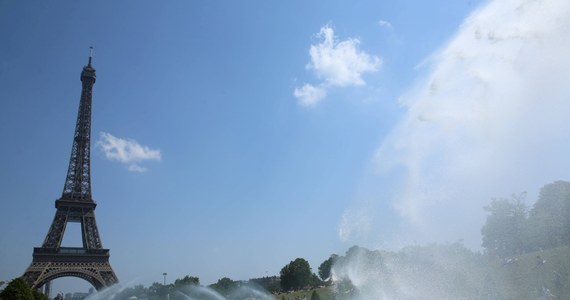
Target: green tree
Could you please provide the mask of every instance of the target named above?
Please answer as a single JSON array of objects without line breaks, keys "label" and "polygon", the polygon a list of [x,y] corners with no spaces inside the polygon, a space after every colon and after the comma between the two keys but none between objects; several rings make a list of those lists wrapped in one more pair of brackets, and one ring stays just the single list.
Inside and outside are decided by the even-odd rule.
[{"label": "green tree", "polygon": [[523,203],[524,194],[520,195],[513,195],[511,199],[493,199],[489,205],[483,208],[489,213],[485,223],[481,230],[482,236],[482,245],[490,256],[501,257],[501,258],[522,253],[526,248],[525,235],[526,237],[528,207]]},{"label": "green tree", "polygon": [[184,278],[175,280],[174,284],[177,288],[179,286],[192,285],[200,285],[200,282],[199,277],[192,276],[188,275],[187,274]]},{"label": "green tree", "polygon": [[331,274],[331,269],[335,261],[338,257],[338,255],[334,254],[332,254],[327,260],[323,261],[319,267],[318,268],[318,272],[319,276],[323,281],[327,281],[330,278]]},{"label": "green tree", "polygon": [[17,278],[12,280],[0,294],[0,299],[5,300],[35,300],[32,291],[30,287],[23,278]]},{"label": "green tree", "polygon": [[311,269],[309,263],[305,259],[301,258],[297,258],[282,268],[280,272],[281,285],[283,290],[287,291],[296,290],[303,288],[312,284],[312,276]]},{"label": "green tree", "polygon": [[223,277],[217,281],[217,283],[210,285],[210,287],[218,292],[223,295],[227,295],[232,291],[238,287],[238,284],[234,281],[229,278],[225,277]]},{"label": "green tree", "polygon": [[280,280],[279,276],[269,276],[271,277],[267,277],[255,278],[249,279],[249,282],[254,284],[272,293],[279,293],[281,290]]},{"label": "green tree", "polygon": [[155,282],[147,289],[148,293],[149,299],[165,299],[167,294],[169,290],[169,286],[168,285],[164,285],[161,283]]},{"label": "green tree", "polygon": [[543,186],[540,192],[539,197],[529,214],[529,239],[532,244],[532,250],[536,250],[555,247],[570,244],[570,182],[562,181],[558,181]]},{"label": "green tree", "polygon": [[34,299],[35,300],[48,300],[48,297],[39,291],[35,289],[32,289],[32,295]]}]

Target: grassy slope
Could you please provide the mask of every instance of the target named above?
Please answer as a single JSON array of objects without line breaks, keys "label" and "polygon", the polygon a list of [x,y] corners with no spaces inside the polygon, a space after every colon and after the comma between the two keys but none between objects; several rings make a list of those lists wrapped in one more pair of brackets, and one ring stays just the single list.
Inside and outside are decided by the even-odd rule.
[{"label": "grassy slope", "polygon": [[[276,298],[278,300],[284,299],[288,300],[299,299],[305,299],[310,300],[313,290],[309,291],[299,291],[279,294]],[[321,300],[328,300],[333,298],[332,292],[330,288],[325,287],[323,288],[319,288],[315,289],[319,296]]]}]

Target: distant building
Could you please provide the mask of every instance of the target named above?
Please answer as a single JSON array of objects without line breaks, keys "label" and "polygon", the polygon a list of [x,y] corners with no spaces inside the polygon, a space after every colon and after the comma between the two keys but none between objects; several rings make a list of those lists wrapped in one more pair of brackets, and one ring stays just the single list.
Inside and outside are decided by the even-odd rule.
[{"label": "distant building", "polygon": [[87,298],[87,296],[91,295],[88,293],[78,292],[74,292],[76,293],[66,293],[64,299],[65,300],[82,300]]}]

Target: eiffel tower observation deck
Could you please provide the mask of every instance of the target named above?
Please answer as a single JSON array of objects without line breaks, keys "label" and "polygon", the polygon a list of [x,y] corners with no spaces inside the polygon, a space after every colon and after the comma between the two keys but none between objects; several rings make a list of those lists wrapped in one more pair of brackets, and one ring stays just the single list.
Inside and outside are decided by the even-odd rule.
[{"label": "eiffel tower observation deck", "polygon": [[[82,85],[82,89],[71,153],[67,174],[61,198],[55,201],[56,214],[41,247],[34,248],[32,262],[23,275],[24,279],[34,288],[44,287],[45,293],[49,294],[50,281],[62,277],[77,277],[86,280],[98,290],[116,284],[118,280],[109,262],[109,249],[104,249],[98,231],[94,212],[97,205],[92,198],[91,188],[90,163],[91,114],[93,87],[96,80],[96,72],[92,65],[92,49],[91,47],[88,63],[82,70],[80,78]],[[62,247],[61,245],[67,222],[81,223],[82,247]]]}]

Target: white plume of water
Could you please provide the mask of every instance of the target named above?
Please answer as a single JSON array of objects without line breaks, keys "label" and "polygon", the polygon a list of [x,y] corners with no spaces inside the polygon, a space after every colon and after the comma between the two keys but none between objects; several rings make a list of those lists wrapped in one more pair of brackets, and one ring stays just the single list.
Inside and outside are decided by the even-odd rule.
[{"label": "white plume of water", "polygon": [[179,295],[183,295],[187,299],[191,300],[198,299],[221,300],[226,300],[223,296],[214,290],[210,288],[196,285],[188,285],[178,290],[173,292]]},{"label": "white plume of water", "polygon": [[268,300],[272,300],[276,298],[261,287],[252,286],[250,283],[248,286],[242,286],[238,288],[231,292],[228,298],[231,299],[251,299]]},{"label": "white plume of water", "polygon": [[444,245],[410,246],[403,249],[398,252],[374,251],[358,247],[351,248],[344,257],[338,257],[331,271],[331,275],[335,285],[335,293],[342,299],[348,298],[353,299],[484,299],[494,291],[485,286],[485,272],[482,266],[484,259],[481,255],[470,251],[459,243]]},{"label": "white plume of water", "polygon": [[416,230],[410,239],[422,241],[422,237],[442,237],[447,240],[465,239],[470,246],[478,246],[480,229],[484,214],[482,208],[492,198],[538,188],[547,182],[570,177],[570,162],[566,157],[570,150],[570,127],[567,120],[570,113],[570,54],[570,2],[565,0],[495,0],[475,11],[466,19],[455,36],[426,62],[431,71],[400,99],[407,112],[378,149],[376,158],[380,171],[387,172],[403,167],[402,187],[394,200],[394,207]]},{"label": "white plume of water", "polygon": [[[493,0],[473,12],[463,23],[454,37],[420,67],[430,69],[400,100],[407,111],[377,151],[376,161],[381,171],[389,176],[401,176],[402,186],[394,200],[394,207],[409,225],[401,234],[399,243],[464,240],[469,247],[480,246],[480,230],[484,220],[483,206],[489,203],[491,198],[538,188],[547,182],[570,177],[570,161],[567,157],[570,152],[570,127],[567,120],[570,112],[570,0]],[[413,285],[428,280],[413,282],[403,270],[391,268],[389,259],[381,270],[364,265],[357,254],[341,264],[335,266],[334,271],[338,280],[350,280],[365,299],[391,299],[390,295],[412,295],[427,299],[445,299],[446,295],[418,295],[413,293]],[[349,225],[352,220],[342,220]]]},{"label": "white plume of water", "polygon": [[[273,295],[269,293],[262,288],[252,283],[247,283],[230,291],[227,298],[212,288],[198,285],[189,285],[172,287],[169,291],[169,299],[203,300],[205,299],[210,300],[243,299],[248,299],[269,300],[274,299]],[[119,283],[88,296],[85,300],[109,300],[118,299],[119,296],[124,297],[126,296],[121,294],[127,289],[136,285],[133,283],[123,284]]]},{"label": "white plume of water", "polygon": [[254,286],[250,283],[240,286],[230,291],[226,298],[215,290],[211,288],[202,286],[190,285],[183,287],[173,292],[181,296],[185,299],[193,300],[198,299],[223,300],[228,299],[250,299],[269,300],[274,298],[271,294],[259,287]]},{"label": "white plume of water", "polygon": [[112,300],[123,291],[128,288],[134,285],[133,283],[129,283],[125,284],[118,283],[97,292],[88,296],[85,300]]}]

